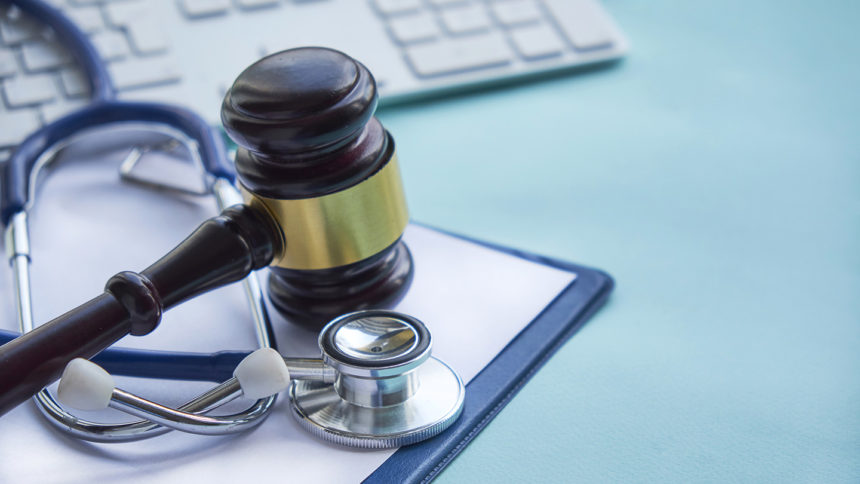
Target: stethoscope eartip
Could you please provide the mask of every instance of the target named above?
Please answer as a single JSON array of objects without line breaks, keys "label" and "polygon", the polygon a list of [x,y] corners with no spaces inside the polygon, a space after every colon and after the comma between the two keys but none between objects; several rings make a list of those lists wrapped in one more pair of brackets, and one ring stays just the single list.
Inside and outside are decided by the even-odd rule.
[{"label": "stethoscope eartip", "polygon": [[290,385],[290,374],[287,366],[282,356],[273,348],[264,347],[252,352],[241,361],[234,371],[234,376],[238,381],[245,397],[252,399],[260,399],[282,392]]},{"label": "stethoscope eartip", "polygon": [[113,378],[109,373],[96,364],[81,358],[76,358],[68,363],[63,373],[59,384],[57,396],[60,402],[70,407],[80,410],[100,410],[108,407],[115,386]]}]

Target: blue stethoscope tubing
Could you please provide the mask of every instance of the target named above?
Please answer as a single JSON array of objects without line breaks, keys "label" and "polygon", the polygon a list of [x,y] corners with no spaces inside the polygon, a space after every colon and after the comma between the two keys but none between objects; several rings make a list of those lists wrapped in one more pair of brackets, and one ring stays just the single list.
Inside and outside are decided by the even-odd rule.
[{"label": "blue stethoscope tubing", "polygon": [[127,122],[140,122],[161,124],[175,128],[197,143],[201,161],[206,171],[212,176],[234,181],[234,173],[227,158],[223,139],[199,116],[185,108],[164,104],[117,101],[115,90],[106,66],[85,34],[58,10],[40,0],[9,0],[12,4],[51,27],[71,52],[84,71],[92,92],[92,99],[89,105],[42,127],[27,137],[18,147],[3,168],[2,187],[0,191],[0,216],[4,225],[8,224],[13,215],[25,209],[30,199],[30,180],[41,156],[59,142],[89,129],[106,125]]},{"label": "blue stethoscope tubing", "polygon": [[[15,6],[50,27],[73,55],[84,72],[92,93],[91,104],[42,127],[28,136],[17,148],[3,167],[0,194],[0,216],[5,226],[15,214],[26,209],[32,197],[30,180],[41,156],[58,143],[86,130],[111,124],[127,122],[144,122],[169,126],[181,132],[197,143],[201,161],[209,175],[234,182],[234,173],[225,153],[225,147],[220,135],[199,116],[185,108],[163,104],[116,101],[116,92],[106,66],[92,44],[81,30],[58,10],[40,0],[8,0]],[[96,361],[105,362],[106,369],[121,375],[145,377],[214,381],[222,381],[230,377],[235,366],[247,352],[221,352],[209,355],[121,349],[111,348],[99,355]],[[2,332],[0,342],[4,343],[18,336],[18,333]]]},{"label": "blue stethoscope tubing", "polygon": [[[33,197],[32,180],[44,161],[68,140],[91,129],[117,123],[141,123],[160,126],[187,138],[186,143],[194,152],[212,181],[211,188],[221,205],[238,196],[233,185],[235,179],[221,136],[199,116],[185,108],[163,104],[119,101],[106,67],[86,35],[59,11],[41,0],[0,0],[15,6],[52,29],[60,42],[67,47],[83,69],[92,94],[91,104],[42,127],[25,138],[2,168],[0,203],[0,222],[7,226],[7,240],[12,241],[12,259],[16,278],[22,273],[28,281],[29,243],[23,235],[19,246],[17,234],[27,234],[26,213]],[[112,370],[128,376],[215,381],[224,383],[196,397],[176,411],[153,403],[150,408],[165,411],[183,421],[173,426],[173,417],[160,418],[151,412],[141,420],[116,424],[92,422],[73,415],[60,406],[46,389],[36,394],[37,408],[59,429],[81,439],[100,442],[126,442],[155,436],[175,428],[215,435],[242,431],[260,423],[274,404],[276,395],[260,399],[243,411],[228,416],[211,418],[200,414],[225,403],[239,394],[238,385],[230,376],[244,354],[229,352],[206,355],[119,349],[110,349],[97,356]],[[258,282],[253,274],[244,281],[246,295],[249,299],[260,346],[270,346],[272,331],[262,301]],[[28,288],[26,297],[21,296],[21,279],[16,279],[21,327],[24,331],[32,328]],[[13,338],[18,335],[13,333],[3,337]]]},{"label": "blue stethoscope tubing", "polygon": [[[91,360],[112,374],[132,377],[194,381],[222,382],[232,377],[236,366],[251,352],[245,351],[221,351],[213,353],[175,352],[118,348],[108,348],[97,355]],[[0,345],[5,344],[20,335],[16,332],[0,330]]]}]

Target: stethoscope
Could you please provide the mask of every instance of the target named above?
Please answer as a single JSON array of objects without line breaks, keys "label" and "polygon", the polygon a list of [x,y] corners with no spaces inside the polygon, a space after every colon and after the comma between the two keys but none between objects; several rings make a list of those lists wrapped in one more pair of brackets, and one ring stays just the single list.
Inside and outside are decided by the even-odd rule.
[{"label": "stethoscope", "polygon": [[[171,429],[206,435],[219,435],[243,431],[260,424],[273,407],[277,393],[287,390],[293,414],[304,429],[319,437],[340,444],[371,448],[386,448],[411,444],[441,433],[457,419],[463,407],[465,386],[455,371],[431,355],[431,336],[424,323],[410,316],[386,310],[368,310],[344,315],[328,323],[319,335],[320,358],[284,358],[270,347],[272,330],[259,282],[253,273],[243,281],[260,349],[246,356],[235,353],[200,355],[108,349],[93,360],[120,374],[161,378],[181,378],[226,381],[177,408],[161,405],[115,387],[111,375],[95,363],[78,359],[68,364],[59,386],[57,399],[45,388],[34,397],[42,413],[58,428],[80,439],[105,442],[132,441],[159,435]],[[31,261],[27,215],[39,170],[50,163],[57,151],[85,132],[108,124],[123,123],[145,124],[182,141],[205,172],[207,188],[222,209],[240,200],[220,136],[199,116],[183,108],[169,105],[118,101],[106,67],[85,35],[61,12],[39,0],[11,0],[18,8],[49,26],[82,66],[92,92],[92,103],[41,128],[26,138],[7,162],[2,183],[2,219],[6,227],[6,249],[13,271],[19,325],[22,333],[33,329],[29,266]],[[83,411],[110,407],[141,418],[137,421],[118,424],[93,422],[74,415],[58,403],[58,399],[69,406]],[[256,401],[240,412],[220,417],[205,414],[243,395]]]}]

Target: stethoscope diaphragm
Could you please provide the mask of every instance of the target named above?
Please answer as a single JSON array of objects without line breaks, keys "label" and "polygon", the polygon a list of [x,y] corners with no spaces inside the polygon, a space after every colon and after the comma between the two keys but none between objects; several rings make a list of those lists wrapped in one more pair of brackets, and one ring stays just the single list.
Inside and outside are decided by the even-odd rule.
[{"label": "stethoscope diaphragm", "polygon": [[293,415],[306,430],[322,439],[339,444],[365,448],[389,448],[412,444],[434,436],[448,428],[461,413],[466,389],[458,374],[441,361],[431,356],[430,333],[422,322],[413,317],[387,310],[368,310],[345,315],[330,322],[322,331],[319,341],[325,363],[334,369],[337,375],[331,383],[309,380],[293,380],[288,390]]}]

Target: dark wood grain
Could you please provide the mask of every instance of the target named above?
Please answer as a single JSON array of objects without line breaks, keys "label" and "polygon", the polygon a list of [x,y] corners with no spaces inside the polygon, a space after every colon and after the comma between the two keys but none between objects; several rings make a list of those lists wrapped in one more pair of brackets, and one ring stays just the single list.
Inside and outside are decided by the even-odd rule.
[{"label": "dark wood grain", "polygon": [[68,362],[77,357],[90,358],[127,334],[142,335],[149,333],[159,324],[163,311],[189,298],[243,278],[251,271],[267,266],[279,249],[279,235],[270,218],[248,207],[240,205],[227,209],[220,215],[205,222],[176,248],[161,259],[140,273],[123,272],[111,277],[106,286],[105,293],[0,347],[0,415],[4,414],[58,378]]},{"label": "dark wood grain", "polygon": [[[222,121],[229,136],[240,146],[236,158],[237,173],[242,184],[250,191],[263,197],[279,199],[303,199],[334,193],[356,185],[382,168],[393,156],[394,142],[373,114],[377,105],[376,83],[371,74],[363,65],[341,52],[322,48],[300,48],[281,52],[262,59],[242,72],[226,95],[222,107]],[[372,257],[346,266],[313,271],[273,268],[269,281],[269,296],[276,307],[292,322],[317,330],[334,317],[357,309],[390,307],[402,298],[411,283],[413,267],[410,253],[404,244],[399,241]]]},{"label": "dark wood grain", "polygon": [[[237,155],[237,169],[241,183],[258,195],[284,199],[310,198],[339,191],[363,181],[392,159],[394,143],[373,114],[377,103],[376,82],[364,66],[338,51],[319,48],[289,50],[263,59],[243,72],[225,97],[222,116],[227,133],[241,146]],[[103,294],[1,347],[0,352],[0,416],[59,377],[67,362],[76,357],[89,358],[127,334],[146,335],[158,325],[165,310],[199,294],[243,278],[251,271],[268,265],[281,250],[280,230],[270,216],[247,206],[235,206],[202,224],[195,232],[162,259],[139,273],[123,272],[109,279]],[[412,280],[412,259],[406,246],[399,240],[386,249],[362,261],[344,266],[312,271],[277,268],[269,281],[270,295],[276,307],[297,323],[316,330],[333,317],[356,309],[390,307],[404,295]]]}]

